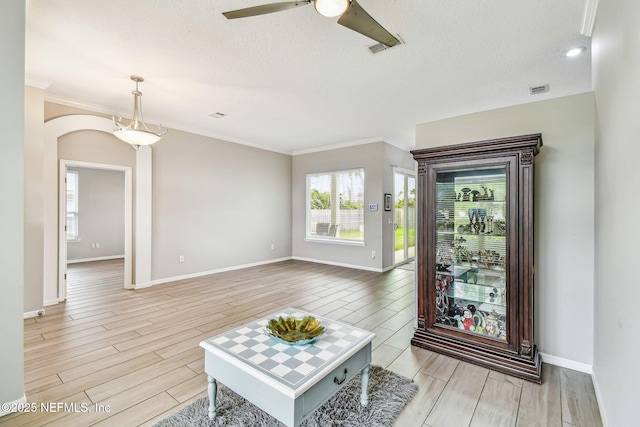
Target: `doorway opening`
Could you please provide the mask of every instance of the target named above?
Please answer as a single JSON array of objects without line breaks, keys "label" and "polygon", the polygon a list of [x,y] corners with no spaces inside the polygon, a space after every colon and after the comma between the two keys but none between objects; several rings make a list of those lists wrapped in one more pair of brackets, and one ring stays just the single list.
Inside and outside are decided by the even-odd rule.
[{"label": "doorway opening", "polygon": [[[79,279],[89,283],[106,282],[98,280],[107,273],[111,278],[107,282],[118,281],[119,285],[128,289],[132,288],[132,172],[130,167],[64,160],[60,160],[59,205],[59,300],[67,300],[69,272],[74,272],[73,284],[77,287]],[[89,275],[88,268],[95,267]]]}]

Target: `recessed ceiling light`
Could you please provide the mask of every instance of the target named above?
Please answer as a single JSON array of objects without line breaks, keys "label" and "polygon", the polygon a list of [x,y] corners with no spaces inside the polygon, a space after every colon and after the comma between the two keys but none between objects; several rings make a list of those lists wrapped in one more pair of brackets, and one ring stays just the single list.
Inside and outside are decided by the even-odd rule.
[{"label": "recessed ceiling light", "polygon": [[585,51],[586,51],[587,48],[583,46],[579,46],[568,50],[562,54],[567,57],[573,57],[579,55]]}]

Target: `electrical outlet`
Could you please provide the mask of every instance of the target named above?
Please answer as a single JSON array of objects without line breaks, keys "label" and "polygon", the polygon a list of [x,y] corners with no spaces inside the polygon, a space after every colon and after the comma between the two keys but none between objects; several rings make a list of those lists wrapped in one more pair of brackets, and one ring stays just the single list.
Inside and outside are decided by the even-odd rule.
[{"label": "electrical outlet", "polygon": [[376,254],[375,250],[372,250],[371,254],[371,258],[374,259],[376,258]]},{"label": "electrical outlet", "polygon": [[179,257],[179,261],[180,263],[184,263],[185,260],[184,255],[180,255]]},{"label": "electrical outlet", "polygon": [[91,249],[95,249],[96,248],[96,244],[95,243],[91,243]]},{"label": "electrical outlet", "polygon": [[271,246],[271,250],[274,250],[275,248],[275,244],[272,243]]},{"label": "electrical outlet", "polygon": [[100,248],[100,243],[95,243],[95,247],[98,248]]}]

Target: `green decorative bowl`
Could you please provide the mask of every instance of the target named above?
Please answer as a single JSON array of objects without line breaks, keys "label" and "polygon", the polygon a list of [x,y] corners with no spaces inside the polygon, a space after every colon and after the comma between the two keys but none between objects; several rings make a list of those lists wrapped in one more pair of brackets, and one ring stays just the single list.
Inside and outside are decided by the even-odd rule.
[{"label": "green decorative bowl", "polygon": [[279,342],[289,345],[304,345],[313,343],[325,332],[325,328],[321,326],[319,321],[312,316],[306,316],[300,320],[293,317],[284,318],[280,315],[277,319],[270,319],[266,327],[267,333],[274,339]]}]

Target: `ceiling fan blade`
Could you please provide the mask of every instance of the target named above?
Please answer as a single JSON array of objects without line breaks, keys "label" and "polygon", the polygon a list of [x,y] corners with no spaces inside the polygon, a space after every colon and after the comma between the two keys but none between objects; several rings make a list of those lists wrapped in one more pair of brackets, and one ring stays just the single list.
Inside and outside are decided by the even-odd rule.
[{"label": "ceiling fan blade", "polygon": [[354,0],[352,0],[348,8],[339,18],[338,23],[352,30],[364,35],[389,47],[402,43],[397,38],[390,33],[373,18]]},{"label": "ceiling fan blade", "polygon": [[305,1],[294,1],[275,3],[251,7],[222,13],[227,19],[234,19],[267,14],[291,9],[299,6],[303,6],[311,3],[311,0],[307,0]]}]

